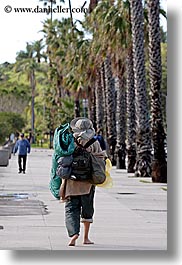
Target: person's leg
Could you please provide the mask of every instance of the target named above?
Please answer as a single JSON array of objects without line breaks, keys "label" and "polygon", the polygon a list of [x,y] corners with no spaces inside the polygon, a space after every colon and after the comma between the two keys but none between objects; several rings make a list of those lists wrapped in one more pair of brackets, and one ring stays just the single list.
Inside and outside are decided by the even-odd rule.
[{"label": "person's leg", "polygon": [[94,244],[94,242],[89,239],[89,231],[91,222],[88,222],[87,221],[83,222],[84,224],[84,231],[83,244]]},{"label": "person's leg", "polygon": [[68,233],[69,237],[71,237],[71,239],[69,243],[69,246],[75,246],[75,243],[79,235],[80,229],[80,213],[81,211],[80,196],[71,196],[69,201],[65,202],[65,220],[66,226]]},{"label": "person's leg", "polygon": [[18,155],[18,161],[19,169],[19,173],[23,172],[22,171],[22,167],[21,162],[22,156],[20,155]]},{"label": "person's leg", "polygon": [[76,235],[72,236],[70,241],[68,245],[69,246],[75,246],[76,242],[77,238],[78,240],[79,235],[78,234],[74,234]]},{"label": "person's leg", "polygon": [[84,224],[84,231],[83,244],[94,244],[89,238],[89,233],[90,225],[93,221],[94,207],[93,202],[94,204],[94,198],[95,188],[93,185],[92,187],[89,194],[81,196],[82,209],[81,218],[82,216],[82,221]]},{"label": "person's leg", "polygon": [[23,155],[22,157],[23,161],[23,173],[25,173],[26,167],[26,165],[27,155]]}]

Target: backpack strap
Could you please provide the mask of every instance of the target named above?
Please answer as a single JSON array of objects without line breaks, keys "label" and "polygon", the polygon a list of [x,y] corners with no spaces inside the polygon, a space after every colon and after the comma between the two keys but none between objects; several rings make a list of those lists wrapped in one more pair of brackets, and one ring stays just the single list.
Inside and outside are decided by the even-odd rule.
[{"label": "backpack strap", "polygon": [[97,139],[95,138],[93,138],[89,140],[84,146],[84,148],[87,148],[94,143]]},{"label": "backpack strap", "polygon": [[84,146],[79,143],[75,137],[75,141],[78,146],[85,149],[87,148],[94,143],[97,139],[95,138],[90,139]]}]

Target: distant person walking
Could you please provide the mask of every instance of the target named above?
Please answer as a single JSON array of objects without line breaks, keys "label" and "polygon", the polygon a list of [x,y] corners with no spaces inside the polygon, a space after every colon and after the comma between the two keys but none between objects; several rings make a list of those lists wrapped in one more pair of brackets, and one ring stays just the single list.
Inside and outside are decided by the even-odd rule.
[{"label": "distant person walking", "polygon": [[[16,142],[13,152],[15,156],[16,151],[17,153],[18,151],[18,160],[19,172],[17,173],[22,173],[22,171],[24,175],[26,170],[27,153],[30,153],[30,144],[28,140],[24,138],[24,134],[22,132],[20,135],[20,139],[16,141],[18,142]],[[22,160],[23,162],[23,167],[22,164]]]},{"label": "distant person walking", "polygon": [[103,133],[102,129],[100,129],[97,131],[97,135],[93,137],[96,138],[99,142],[102,150],[106,150],[106,143],[103,137]]}]

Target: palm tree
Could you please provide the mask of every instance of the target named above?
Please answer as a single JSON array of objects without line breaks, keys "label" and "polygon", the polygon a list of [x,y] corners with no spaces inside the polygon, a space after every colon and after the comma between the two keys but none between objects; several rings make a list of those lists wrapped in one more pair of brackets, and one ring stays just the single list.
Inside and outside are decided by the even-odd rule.
[{"label": "palm tree", "polygon": [[[127,71],[126,70],[127,78],[127,144],[128,164],[128,173],[130,173],[134,172],[134,166],[136,162],[136,149],[135,145],[136,139],[136,133],[135,126],[136,128],[135,113],[135,99],[134,82],[133,61],[132,43],[131,34],[131,23],[130,6],[129,1],[124,2],[124,6],[126,10],[126,18],[129,22],[128,32],[127,37],[128,49],[127,47],[128,52],[127,59],[126,67]],[[148,22],[147,11],[148,10],[144,9],[145,19],[145,29],[147,28]],[[160,13],[165,16],[164,10],[160,10]],[[146,39],[146,43],[148,43],[148,39]]]},{"label": "palm tree", "polygon": [[[31,131],[33,136],[35,131],[35,125],[34,127],[35,121],[35,116],[34,105],[35,99],[36,81],[35,72],[38,68],[38,64],[35,59],[33,53],[34,55],[33,45],[28,43],[27,42],[26,51],[20,51],[17,56],[16,59],[15,69],[17,72],[26,73],[27,77],[30,82],[31,92]],[[33,143],[34,141],[34,136],[32,139]]]},{"label": "palm tree", "polygon": [[133,173],[135,172],[134,168],[136,161],[136,123],[135,102],[135,95],[134,78],[133,59],[132,42],[131,29],[132,31],[131,24],[131,18],[130,5],[129,1],[126,1],[124,5],[126,12],[126,17],[129,22],[128,24],[127,31],[127,47],[126,68],[126,84],[127,90],[126,94],[127,108],[127,156],[128,160],[127,167],[127,172],[129,173]]},{"label": "palm tree", "polygon": [[39,39],[41,40],[35,41],[36,42],[32,43],[34,52],[35,54],[35,58],[37,58],[37,62],[39,63],[41,62],[41,58],[44,57],[44,58],[46,57],[44,53],[42,53],[42,49],[43,49],[45,45],[42,43],[43,39]]},{"label": "palm tree", "polygon": [[143,177],[151,177],[151,139],[149,119],[149,115],[147,101],[146,81],[145,76],[145,66],[144,43],[144,31],[143,22],[144,20],[143,15],[143,11],[142,0],[130,0],[131,13],[132,33],[133,48],[134,76],[135,85],[136,107],[136,137],[137,159],[135,167],[135,175]]},{"label": "palm tree", "polygon": [[106,140],[107,124],[107,120],[106,105],[106,101],[105,86],[106,88],[105,79],[105,73],[104,64],[103,62],[100,69],[101,73],[100,72],[101,76],[101,86],[100,90],[102,91],[102,95],[103,107],[103,116],[102,127],[101,127],[103,131],[103,136]]},{"label": "palm tree", "polygon": [[[112,67],[114,76],[118,79],[116,91],[117,97],[116,107],[117,111],[117,136],[116,151],[115,149],[117,164],[117,168],[125,168],[126,145],[125,141],[126,141],[126,86],[128,86],[128,81],[126,84],[125,76],[127,67],[125,66],[131,61],[126,59],[128,53],[129,53],[131,45],[130,46],[131,41],[130,26],[128,16],[128,2],[123,2],[119,0],[114,5],[112,0],[111,2],[110,0],[99,3],[95,13],[97,15],[93,18],[93,22],[98,21],[99,27],[97,30],[96,38],[96,42],[95,49],[97,49],[98,43],[100,41],[100,52],[103,58],[105,53],[109,53],[112,59]],[[130,159],[132,161],[132,167],[135,162],[135,154],[133,150],[135,147],[135,143],[134,134],[132,134],[132,137],[129,136],[132,142],[132,150],[129,150],[129,164],[131,169]],[[134,101],[134,97],[130,102],[130,106],[127,111],[132,111],[132,115],[127,116],[133,120],[131,122],[134,126],[135,116],[135,108],[133,112]],[[128,133],[132,133],[135,129],[135,127],[132,127],[132,132],[130,129]],[[127,90],[128,91],[135,88],[130,86]],[[132,80],[133,76],[129,76],[130,80]],[[104,120],[107,121],[107,116]],[[130,96],[133,93],[129,93]],[[132,74],[130,71],[130,75]]]},{"label": "palm tree", "polygon": [[96,128],[98,132],[101,128],[103,130],[104,125],[103,121],[104,115],[103,109],[104,111],[104,100],[102,91],[101,86],[101,70],[99,69],[96,73],[95,90],[96,106]]},{"label": "palm tree", "polygon": [[62,86],[62,74],[60,69],[59,62],[58,60],[59,56],[57,56],[58,50],[61,54],[60,47],[60,42],[59,40],[60,36],[60,32],[59,27],[61,22],[57,20],[52,21],[47,19],[44,23],[42,32],[43,31],[45,35],[45,40],[47,48],[47,53],[46,51],[49,61],[49,82],[53,88],[55,88],[56,93],[55,102],[58,107],[61,106],[61,102],[62,90],[61,92]]},{"label": "palm tree", "polygon": [[[60,31],[62,37],[60,41],[60,47],[57,54],[61,55],[59,60],[60,70],[62,65],[63,81],[63,85],[74,95],[75,101],[75,107],[74,105],[75,113],[75,117],[80,116],[81,108],[80,103],[82,99],[86,99],[87,89],[89,84],[88,79],[88,73],[87,73],[89,66],[88,62],[89,48],[89,42],[87,39],[83,39],[83,31],[78,29],[76,24],[74,24],[74,28],[71,26],[70,19],[67,19],[67,25],[63,25]],[[59,52],[62,48],[62,52],[60,53]]]},{"label": "palm tree", "polygon": [[72,9],[71,4],[71,0],[69,0],[69,4],[70,18],[71,24],[72,34],[74,37],[74,31],[73,30],[74,26],[73,21]]},{"label": "palm tree", "polygon": [[[122,131],[125,130],[125,119],[123,120],[124,116],[121,114],[127,112],[124,110],[125,106],[124,102],[119,99],[123,99],[122,94],[126,89],[120,85],[123,81],[123,77],[121,73],[120,73],[123,66],[119,66],[123,60],[121,60],[121,54],[123,54],[122,45],[122,40],[124,40],[122,27],[124,21],[120,13],[120,11],[123,9],[119,2],[117,6],[115,6],[112,1],[107,0],[99,3],[97,7],[93,10],[88,20],[89,24],[89,28],[93,35],[93,40],[91,46],[91,51],[95,53],[94,60],[95,65],[97,65],[102,74],[101,75],[102,101],[104,102],[103,115],[104,132],[107,131],[106,139],[111,150],[113,163],[115,163],[116,157],[119,162],[125,153],[125,132]],[[119,77],[120,81],[116,92],[114,87],[115,81],[115,77]],[[118,115],[119,121],[118,119],[117,134],[116,131],[116,106],[117,104]],[[116,93],[119,97],[116,103]],[[102,102],[100,102],[98,109],[102,106]],[[117,140],[117,150],[115,150],[116,142]],[[104,62],[104,69],[102,66],[102,62]],[[110,73],[114,77],[110,78]],[[112,66],[113,73],[112,74],[111,67]],[[111,98],[111,94],[115,94]],[[114,112],[114,118],[112,117]],[[110,102],[113,101],[111,105]],[[113,108],[111,111],[111,106]]]},{"label": "palm tree", "polygon": [[116,163],[115,155],[116,139],[116,114],[115,116],[116,110],[116,102],[115,85],[115,81],[112,74],[111,63],[110,56],[107,56],[104,62],[105,72],[105,87],[106,103],[107,123],[107,141],[110,149],[110,153],[112,164],[115,165]]},{"label": "palm tree", "polygon": [[21,75],[22,73],[27,75],[27,78],[30,83],[31,91],[31,130],[33,137],[32,136],[32,140],[34,143],[35,137],[34,139],[35,129],[35,106],[36,86],[36,73],[37,71],[41,72],[45,71],[43,69],[43,65],[40,64],[41,58],[43,55],[41,50],[44,46],[42,44],[42,40],[38,41],[36,41],[31,43],[27,43],[26,49],[25,51],[21,51],[17,54],[15,66],[15,71],[19,72]]},{"label": "palm tree", "polygon": [[117,94],[116,101],[116,127],[117,134],[116,141],[116,151],[115,149],[116,157],[116,168],[119,169],[125,169],[126,167],[125,161],[126,155],[126,146],[125,142],[126,138],[126,83],[124,75],[125,69],[124,65],[119,77],[118,77],[116,81],[116,96]]},{"label": "palm tree", "polygon": [[126,80],[127,84],[127,96],[126,94],[127,106],[127,154],[128,160],[127,171],[128,173],[132,173],[134,172],[134,168],[136,161],[136,144],[135,146],[136,140],[136,122],[135,103],[135,97],[134,80],[133,61],[133,56],[132,49],[129,48],[127,57],[126,66],[126,72],[127,76]]},{"label": "palm tree", "polygon": [[152,136],[154,152],[154,155],[152,163],[152,178],[153,182],[167,182],[167,167],[165,150],[164,145],[165,136],[163,124],[162,108],[161,101],[161,51],[160,34],[159,11],[159,0],[150,0],[147,2],[149,25],[148,23],[149,33],[149,71],[150,77],[151,99],[151,106],[152,128]]}]

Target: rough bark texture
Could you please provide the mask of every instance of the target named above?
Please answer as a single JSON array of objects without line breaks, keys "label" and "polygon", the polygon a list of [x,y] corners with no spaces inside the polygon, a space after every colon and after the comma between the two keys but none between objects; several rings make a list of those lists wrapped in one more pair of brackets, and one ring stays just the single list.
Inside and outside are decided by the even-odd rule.
[{"label": "rough bark texture", "polygon": [[36,142],[35,141],[35,115],[34,107],[35,101],[35,87],[36,89],[35,73],[33,69],[30,76],[31,90],[32,88],[31,95],[32,93],[31,102],[31,125],[32,139],[32,143]]},{"label": "rough bark texture", "polygon": [[149,120],[149,115],[147,103],[146,78],[145,80],[145,67],[144,44],[144,28],[143,11],[142,0],[130,0],[131,12],[132,33],[133,47],[133,51],[134,73],[136,104],[136,142],[137,160],[135,166],[135,175],[142,177],[151,177],[151,138]]},{"label": "rough bark texture", "polygon": [[96,130],[98,131],[99,129],[103,129],[103,117],[104,113],[103,112],[104,106],[101,84],[101,72],[99,71],[97,71],[96,77],[95,92],[96,108]]},{"label": "rough bark texture", "polygon": [[107,134],[106,135],[107,130],[107,119],[106,104],[106,91],[105,93],[106,89],[105,78],[105,74],[104,63],[102,63],[101,70],[101,87],[103,102],[103,135],[106,140]]},{"label": "rough bark texture", "polygon": [[96,128],[96,109],[95,94],[95,89],[92,85],[92,87],[89,87],[88,90],[88,115],[89,119],[91,119],[93,123],[94,128]]},{"label": "rough bark texture", "polygon": [[125,88],[126,84],[124,76],[124,71],[120,77],[121,78],[117,78],[115,83],[117,96],[116,103],[117,107],[116,108],[116,128],[117,132],[116,149],[116,168],[121,169],[126,169],[125,158],[126,160],[126,143],[125,145],[126,137],[126,90]]},{"label": "rough bark texture", "polygon": [[115,153],[116,139],[116,114],[115,116],[116,110],[116,100],[114,79],[113,78],[111,68],[111,62],[109,57],[107,57],[104,64],[105,68],[105,75],[106,95],[106,103],[107,123],[107,140],[109,147],[109,151],[112,163],[114,166],[116,163]]},{"label": "rough bark texture", "polygon": [[97,5],[98,4],[98,0],[90,0],[89,7],[89,13],[91,13]]},{"label": "rough bark texture", "polygon": [[134,173],[134,168],[136,161],[136,124],[135,105],[135,94],[134,81],[133,62],[133,56],[132,49],[129,49],[127,58],[126,63],[127,84],[127,153],[128,161],[127,172],[130,173]]},{"label": "rough bark texture", "polygon": [[152,0],[148,1],[149,33],[149,72],[150,76],[151,98],[151,105],[152,127],[152,137],[153,143],[154,155],[152,163],[152,178],[153,182],[167,182],[167,167],[165,150],[164,145],[165,136],[163,124],[162,110],[161,97],[161,75],[162,71],[161,62],[160,34],[159,11],[159,0]]}]

